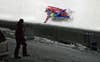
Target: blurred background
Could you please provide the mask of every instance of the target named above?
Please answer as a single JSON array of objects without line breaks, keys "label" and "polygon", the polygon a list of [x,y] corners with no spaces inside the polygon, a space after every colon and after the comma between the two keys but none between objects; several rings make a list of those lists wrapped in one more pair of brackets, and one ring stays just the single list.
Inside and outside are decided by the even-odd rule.
[{"label": "blurred background", "polygon": [[55,0],[0,0],[0,19],[14,20],[18,20],[20,18],[24,18],[25,20],[25,22],[38,23],[42,23],[44,22],[47,15],[46,16],[45,9],[49,6],[53,6],[58,7],[64,9],[70,9],[73,13],[72,12],[71,16],[73,19],[74,20],[64,21],[60,21],[62,22],[57,21],[53,21],[50,19],[47,24],[57,25],[62,26],[68,27],[81,28],[85,29],[100,30],[100,22],[99,24],[100,17],[99,19],[100,13],[100,6],[99,8],[100,4],[100,1],[98,0],[91,0],[93,1],[89,0],[59,0],[61,1]]}]

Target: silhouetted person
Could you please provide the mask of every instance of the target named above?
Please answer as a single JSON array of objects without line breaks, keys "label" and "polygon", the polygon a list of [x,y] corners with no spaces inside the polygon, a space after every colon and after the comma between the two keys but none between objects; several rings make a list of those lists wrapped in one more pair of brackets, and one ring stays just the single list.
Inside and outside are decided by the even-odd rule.
[{"label": "silhouetted person", "polygon": [[15,58],[20,59],[21,57],[19,55],[19,50],[21,45],[22,45],[23,55],[24,56],[29,56],[27,53],[27,47],[26,49],[27,45],[25,41],[25,39],[24,35],[25,37],[23,25],[24,21],[25,20],[21,19],[17,22],[15,35],[16,41],[16,46],[15,50],[14,55]]}]

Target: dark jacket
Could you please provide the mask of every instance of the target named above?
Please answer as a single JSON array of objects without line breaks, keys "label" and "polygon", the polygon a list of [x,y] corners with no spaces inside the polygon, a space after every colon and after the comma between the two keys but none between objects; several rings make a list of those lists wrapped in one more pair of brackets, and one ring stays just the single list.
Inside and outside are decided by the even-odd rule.
[{"label": "dark jacket", "polygon": [[24,43],[25,40],[24,35],[25,37],[24,31],[23,24],[19,22],[18,21],[16,28],[15,37],[17,41],[23,41]]},{"label": "dark jacket", "polygon": [[6,39],[4,35],[1,31],[0,29],[0,42],[7,40]]}]

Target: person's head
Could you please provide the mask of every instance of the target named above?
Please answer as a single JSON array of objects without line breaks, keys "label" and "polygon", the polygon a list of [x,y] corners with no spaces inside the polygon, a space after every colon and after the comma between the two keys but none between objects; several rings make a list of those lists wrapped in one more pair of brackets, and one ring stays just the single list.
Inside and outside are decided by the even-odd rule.
[{"label": "person's head", "polygon": [[62,12],[65,12],[66,10],[67,9],[63,9]]},{"label": "person's head", "polygon": [[45,12],[48,12],[49,10],[50,9],[46,8]]},{"label": "person's head", "polygon": [[24,20],[23,19],[19,19],[20,24],[21,23],[24,23]]}]

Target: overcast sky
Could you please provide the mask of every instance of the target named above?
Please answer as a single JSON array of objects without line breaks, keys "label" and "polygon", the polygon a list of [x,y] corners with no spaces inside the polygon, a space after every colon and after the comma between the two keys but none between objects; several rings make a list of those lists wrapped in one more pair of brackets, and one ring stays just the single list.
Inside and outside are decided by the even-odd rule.
[{"label": "overcast sky", "polygon": [[0,0],[0,17],[1,19],[5,19],[18,20],[20,18],[24,18],[25,20],[25,22],[39,23],[43,23],[46,17],[46,13],[44,12],[46,7],[49,6],[54,6],[65,9],[69,9],[68,8],[72,10],[73,12],[72,14],[73,20],[71,21],[55,22],[51,20],[48,21],[47,24],[52,24],[71,27],[83,28],[87,29],[100,30],[100,6],[99,8],[100,4],[100,0]]}]

